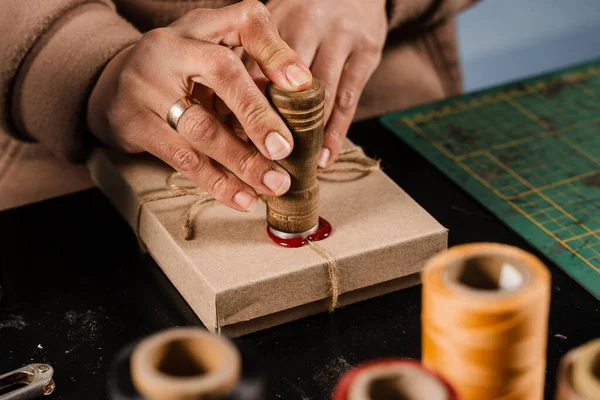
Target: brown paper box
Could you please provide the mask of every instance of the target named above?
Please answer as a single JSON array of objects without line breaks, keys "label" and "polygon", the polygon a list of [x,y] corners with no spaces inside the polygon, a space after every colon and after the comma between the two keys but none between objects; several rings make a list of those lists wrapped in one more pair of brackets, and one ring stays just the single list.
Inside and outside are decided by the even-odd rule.
[{"label": "brown paper box", "polygon": [[[330,302],[330,283],[325,260],[307,246],[293,249],[276,246],[266,235],[265,206],[262,202],[253,213],[241,213],[213,201],[200,210],[194,218],[195,238],[191,241],[185,241],[181,226],[185,207],[194,201],[193,195],[147,203],[142,208],[139,233],[148,250],[167,276],[210,331],[236,336],[263,329],[327,310]],[[346,305],[420,283],[419,272],[427,259],[447,247],[447,231],[380,170],[358,180],[349,182],[321,182],[320,215],[333,224],[333,235],[318,243],[337,260],[340,289],[339,305]],[[167,165],[148,155],[127,155],[105,150],[97,150],[88,164],[95,181],[132,227],[136,227],[136,213],[140,197],[166,188],[165,179],[172,171]]]}]

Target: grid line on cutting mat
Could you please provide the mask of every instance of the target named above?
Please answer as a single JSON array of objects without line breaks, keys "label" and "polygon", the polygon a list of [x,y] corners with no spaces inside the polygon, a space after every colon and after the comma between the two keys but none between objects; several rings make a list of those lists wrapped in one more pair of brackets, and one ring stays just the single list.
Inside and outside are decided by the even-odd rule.
[{"label": "grid line on cutting mat", "polygon": [[600,298],[600,61],[539,77],[409,110],[387,115],[382,118],[383,123],[464,188],[506,223],[546,254],[596,296]]}]

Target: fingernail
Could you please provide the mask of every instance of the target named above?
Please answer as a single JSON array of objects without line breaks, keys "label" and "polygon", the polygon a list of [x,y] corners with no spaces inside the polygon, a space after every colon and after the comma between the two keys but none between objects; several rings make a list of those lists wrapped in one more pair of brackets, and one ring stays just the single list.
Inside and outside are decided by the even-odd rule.
[{"label": "fingernail", "polygon": [[267,135],[265,142],[265,145],[270,155],[273,160],[279,160],[284,158],[288,156],[291,152],[291,147],[289,142],[282,137],[278,132],[272,132]]},{"label": "fingernail", "polygon": [[323,168],[327,167],[331,154],[330,150],[327,148],[322,148],[320,152],[318,163],[319,167]]},{"label": "fingernail", "polygon": [[288,80],[294,87],[299,87],[308,83],[312,82],[312,77],[310,73],[304,69],[295,64],[291,64],[287,66],[285,73]]},{"label": "fingernail", "polygon": [[246,211],[252,211],[255,209],[257,201],[255,197],[251,194],[243,191],[240,191],[234,196],[233,201],[241,208]]},{"label": "fingernail", "polygon": [[283,173],[275,170],[270,170],[264,175],[263,179],[263,183],[277,195],[281,195],[288,191],[290,187],[291,181],[289,175]]}]

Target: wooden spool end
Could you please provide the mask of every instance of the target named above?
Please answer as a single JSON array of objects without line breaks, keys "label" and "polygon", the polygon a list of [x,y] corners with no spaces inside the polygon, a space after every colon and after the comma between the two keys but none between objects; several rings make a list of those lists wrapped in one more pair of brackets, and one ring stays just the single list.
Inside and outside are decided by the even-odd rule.
[{"label": "wooden spool end", "polygon": [[384,363],[366,368],[357,374],[348,389],[346,400],[404,399],[417,400],[455,400],[454,392],[447,384],[415,362],[404,361],[393,363]]},{"label": "wooden spool end", "polygon": [[600,399],[600,338],[588,343],[578,348],[577,355],[573,359],[571,373],[572,384],[576,392],[585,399]]},{"label": "wooden spool end", "polygon": [[236,347],[226,339],[211,334],[201,328],[174,328],[153,335],[141,341],[135,348],[131,357],[131,375],[134,386],[144,398],[155,400],[184,400],[226,395],[232,392],[240,379],[241,371],[241,357]]},{"label": "wooden spool end", "polygon": [[286,158],[277,162],[290,173],[291,181],[290,191],[280,197],[271,197],[267,199],[267,221],[273,233],[279,236],[287,234],[307,237],[318,228],[318,218],[319,188],[316,174],[319,154],[323,144],[324,126],[324,91],[318,80],[314,79],[311,87],[303,91],[297,92],[288,91],[272,83],[268,84],[266,91],[267,97],[278,112],[292,133],[294,141],[294,146],[291,154]]}]

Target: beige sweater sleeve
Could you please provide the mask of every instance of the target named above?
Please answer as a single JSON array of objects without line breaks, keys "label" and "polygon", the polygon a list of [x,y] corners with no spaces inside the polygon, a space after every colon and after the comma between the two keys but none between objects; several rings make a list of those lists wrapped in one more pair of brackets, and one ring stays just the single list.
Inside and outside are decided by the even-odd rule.
[{"label": "beige sweater sleeve", "polygon": [[117,14],[111,0],[2,0],[0,48],[0,129],[20,139],[41,142],[55,154],[73,161],[83,160],[92,141],[85,122],[87,100],[96,80],[106,63],[120,50],[139,39],[140,33]]},{"label": "beige sweater sleeve", "polygon": [[388,17],[390,31],[408,23],[417,24],[423,28],[429,27],[446,19],[454,16],[464,9],[474,4],[478,0],[388,0]]}]

